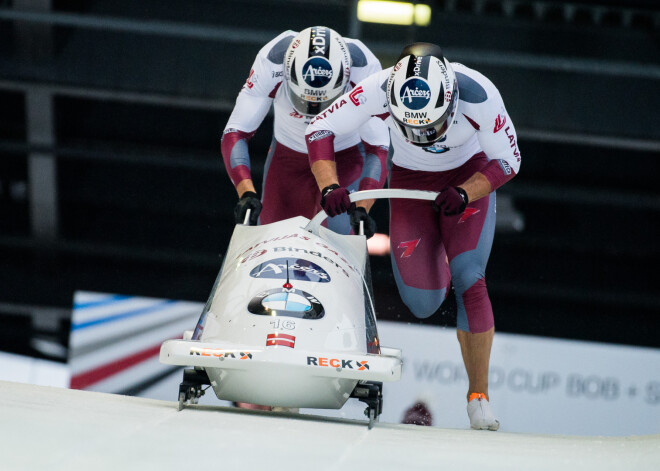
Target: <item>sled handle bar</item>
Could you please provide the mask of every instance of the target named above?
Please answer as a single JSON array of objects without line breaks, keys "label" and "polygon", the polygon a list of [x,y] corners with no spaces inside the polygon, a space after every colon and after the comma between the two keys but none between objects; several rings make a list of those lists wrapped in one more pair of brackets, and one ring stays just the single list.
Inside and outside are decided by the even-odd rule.
[{"label": "sled handle bar", "polygon": [[[430,191],[402,189],[378,189],[374,190],[365,190],[352,193],[349,196],[350,201],[354,202],[371,199],[390,199],[394,198],[403,199],[415,199],[431,201],[435,200],[439,193]],[[310,222],[305,226],[305,230],[314,234],[318,235],[321,224],[329,216],[322,210],[316,214]]]}]

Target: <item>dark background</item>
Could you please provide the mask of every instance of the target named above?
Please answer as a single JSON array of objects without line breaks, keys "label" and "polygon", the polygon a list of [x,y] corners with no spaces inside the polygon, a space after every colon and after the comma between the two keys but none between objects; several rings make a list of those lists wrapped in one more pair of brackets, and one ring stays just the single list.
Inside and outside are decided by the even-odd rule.
[{"label": "dark background", "polygon": [[[0,0],[0,350],[64,360],[74,290],[89,290],[206,302],[233,228],[234,191],[220,157],[220,137],[235,98],[260,47],[283,30],[324,24],[347,36],[361,38],[388,68],[406,43],[424,40],[442,45],[449,59],[479,70],[495,82],[516,125],[523,162],[520,175],[498,191],[498,229],[486,277],[499,331],[645,346],[660,347],[660,294],[658,289],[660,177],[660,19],[656,0],[583,1],[463,0],[434,1],[430,27],[406,27],[357,23],[354,2],[325,0],[184,1],[164,0]],[[419,323],[397,298],[388,257],[371,257],[379,318]],[[272,117],[268,117],[250,143],[255,180],[260,181],[262,166],[271,137]],[[381,230],[387,229],[387,205],[382,202],[373,209]],[[439,313],[426,322],[454,326],[455,319]]]}]

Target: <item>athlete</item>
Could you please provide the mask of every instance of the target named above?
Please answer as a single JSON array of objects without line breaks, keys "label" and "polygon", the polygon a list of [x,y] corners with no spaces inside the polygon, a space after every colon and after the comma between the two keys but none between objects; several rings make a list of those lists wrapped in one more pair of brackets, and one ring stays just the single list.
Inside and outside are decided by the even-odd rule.
[{"label": "athlete", "polygon": [[[342,37],[329,27],[315,26],[299,32],[285,31],[267,44],[259,51],[246,82],[238,95],[234,109],[224,130],[221,149],[226,168],[239,196],[235,211],[235,223],[243,223],[248,209],[250,210],[249,224],[269,223],[300,215],[310,218],[321,210],[320,199],[309,164],[305,139],[305,130],[311,119],[318,114],[330,115],[335,111],[330,105],[339,96],[352,89],[356,83],[381,69],[379,61],[361,41]],[[387,150],[389,146],[389,130],[379,118],[372,118],[339,137],[333,142],[338,180],[348,190],[383,188],[387,173]],[[266,160],[261,201],[258,196],[252,179],[248,143],[270,109],[272,103],[274,112],[273,140]],[[352,225],[357,229],[363,220],[366,235],[370,237],[376,229],[375,223],[367,213],[373,201],[361,202],[350,218],[346,215],[329,219],[328,226],[336,232],[349,233]]]},{"label": "athlete", "polygon": [[[469,381],[467,410],[472,428],[498,430],[499,424],[490,407],[488,392],[489,359],[494,332],[494,317],[485,282],[485,270],[492,243],[495,223],[495,191],[519,172],[520,158],[515,130],[497,88],[482,74],[463,65],[449,62],[438,46],[426,43],[415,43],[404,48],[395,67],[374,74],[357,84],[352,93],[343,95],[335,101],[333,115],[317,116],[307,129],[309,155],[313,173],[324,196],[324,209],[329,215],[340,214],[350,206],[347,190],[342,186],[333,169],[333,140],[374,117],[380,117],[391,128],[392,162],[389,187],[440,192],[434,202],[398,199],[390,200],[390,230],[392,266],[399,292],[404,302],[417,317],[426,318],[438,310],[453,282],[457,304],[457,334]],[[320,133],[325,136],[320,139],[308,139]]]}]

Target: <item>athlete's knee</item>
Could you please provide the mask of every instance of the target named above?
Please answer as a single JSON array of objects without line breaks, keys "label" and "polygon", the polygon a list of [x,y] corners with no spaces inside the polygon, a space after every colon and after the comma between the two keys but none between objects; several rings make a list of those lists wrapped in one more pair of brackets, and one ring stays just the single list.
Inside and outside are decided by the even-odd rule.
[{"label": "athlete's knee", "polygon": [[457,294],[458,329],[473,333],[479,333],[487,331],[494,327],[494,318],[492,308],[488,294],[485,279],[481,277],[465,291]]},{"label": "athlete's knee", "polygon": [[484,278],[484,271],[482,266],[476,262],[466,261],[456,262],[452,261],[450,264],[452,282],[457,293],[464,293],[479,280]]},{"label": "athlete's knee", "polygon": [[454,258],[450,263],[451,275],[457,298],[457,306],[458,328],[471,333],[478,333],[486,331],[494,326],[494,321],[491,304],[488,295],[485,279],[485,268],[480,261],[466,252]]},{"label": "athlete's knee", "polygon": [[417,290],[417,288],[413,294],[408,290],[401,291],[401,297],[404,303],[417,318],[424,319],[429,317],[435,313],[442,303],[444,299],[446,290]]},{"label": "athlete's knee", "polygon": [[446,296],[447,288],[435,289],[426,289],[416,288],[408,285],[404,282],[396,264],[395,260],[392,260],[393,273],[401,299],[411,312],[418,318],[422,319],[430,317],[440,307]]}]

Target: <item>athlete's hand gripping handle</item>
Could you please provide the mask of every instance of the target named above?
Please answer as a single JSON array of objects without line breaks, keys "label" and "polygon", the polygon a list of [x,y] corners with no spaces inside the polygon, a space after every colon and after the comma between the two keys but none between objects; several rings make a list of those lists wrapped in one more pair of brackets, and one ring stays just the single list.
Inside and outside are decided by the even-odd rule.
[{"label": "athlete's hand gripping handle", "polygon": [[347,189],[336,184],[331,185],[327,186],[321,191],[321,205],[325,212],[331,217],[333,217],[346,212],[352,212],[356,206],[350,201],[349,193]]},{"label": "athlete's hand gripping handle", "polygon": [[[438,193],[429,191],[419,190],[397,189],[380,189],[376,190],[365,190],[352,193],[349,196],[349,200],[353,203],[371,199],[392,198],[415,199],[424,200],[432,202],[437,198]],[[315,234],[319,234],[319,229],[323,221],[327,218],[328,214],[324,211],[319,211],[305,227],[304,229]]]},{"label": "athlete's hand gripping handle", "polygon": [[[234,210],[235,220],[235,224],[240,224],[257,225],[259,215],[262,209],[262,204],[257,195],[257,194],[251,191],[245,191],[239,200]],[[246,222],[246,216],[249,210],[249,215]]]},{"label": "athlete's hand gripping handle", "polygon": [[442,211],[444,215],[448,216],[457,215],[463,213],[469,201],[466,191],[462,188],[458,187],[448,187],[443,189],[442,189],[434,201],[433,204],[434,209],[439,212]]},{"label": "athlete's hand gripping handle", "polygon": [[368,214],[365,208],[361,207],[357,207],[350,215],[350,222],[354,233],[358,235],[365,235],[367,239],[371,238],[375,234],[377,227],[375,220]]}]

